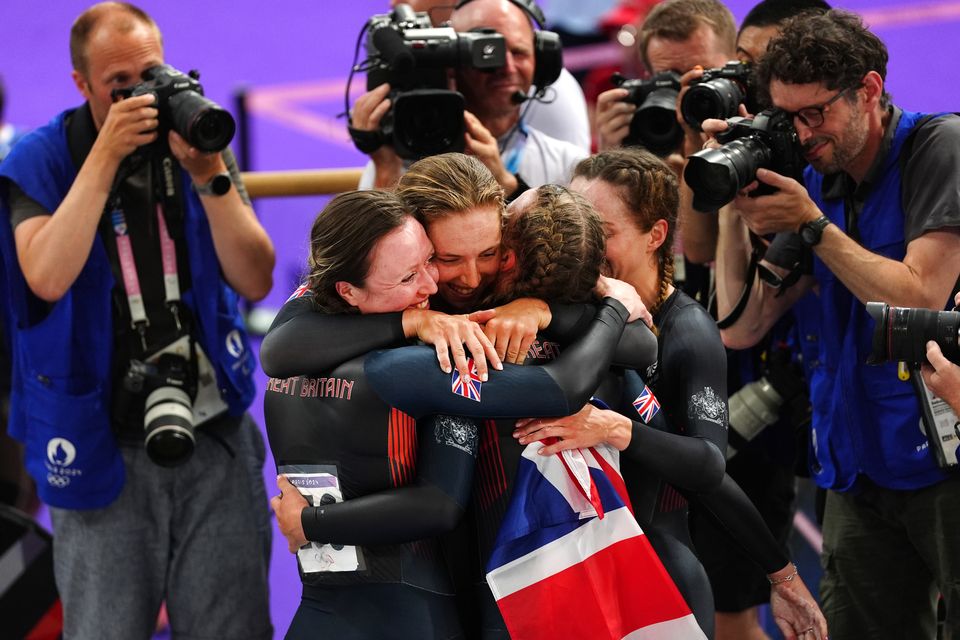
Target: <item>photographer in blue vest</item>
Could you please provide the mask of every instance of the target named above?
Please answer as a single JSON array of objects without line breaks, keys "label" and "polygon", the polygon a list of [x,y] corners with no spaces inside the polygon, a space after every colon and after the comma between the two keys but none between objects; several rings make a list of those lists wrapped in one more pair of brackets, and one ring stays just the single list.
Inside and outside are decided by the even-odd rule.
[{"label": "photographer in blue vest", "polygon": [[[854,14],[833,10],[820,15],[802,15],[786,21],[758,64],[758,86],[792,123],[807,163],[802,183],[764,168],[756,168],[756,180],[744,185],[731,208],[737,213],[722,220],[716,273],[730,291],[742,288],[750,256],[747,228],[757,234],[794,231],[814,254],[813,271],[782,293],[756,279],[742,317],[721,333],[730,348],[751,347],[804,293],[815,290],[819,312],[799,326],[801,333],[819,336],[818,360],[807,364],[813,413],[810,472],[819,486],[827,490],[824,515],[821,601],[832,638],[935,638],[938,592],[946,608],[944,638],[960,632],[960,478],[940,467],[921,423],[920,403],[908,375],[894,362],[868,367],[874,325],[864,306],[870,300],[897,306],[943,309],[960,274],[960,191],[956,188],[960,167],[960,119],[950,115],[929,118],[894,106],[885,90],[887,49]],[[772,194],[746,197],[763,184],[776,188]],[[708,121],[703,128],[715,133],[727,128],[721,121]],[[718,312],[722,318],[732,310],[730,300],[720,300]]]},{"label": "photographer in blue vest", "polygon": [[13,365],[9,429],[25,446],[25,462],[52,514],[56,579],[64,610],[65,638],[150,638],[165,600],[174,637],[271,638],[266,578],[271,535],[261,475],[265,447],[258,429],[245,412],[253,397],[253,359],[237,306],[239,296],[260,300],[271,288],[275,251],[255,216],[227,146],[236,126],[228,113],[203,96],[197,79],[164,64],[161,33],[150,16],[130,4],[109,2],[90,7],[72,25],[70,43],[74,82],[85,101],[22,139],[0,165],[0,252],[4,260]]}]

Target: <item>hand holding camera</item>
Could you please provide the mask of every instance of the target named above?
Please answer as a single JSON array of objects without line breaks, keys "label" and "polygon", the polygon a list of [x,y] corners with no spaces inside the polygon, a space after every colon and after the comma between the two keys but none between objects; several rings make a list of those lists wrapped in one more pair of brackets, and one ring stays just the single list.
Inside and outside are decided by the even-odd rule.
[{"label": "hand holding camera", "polygon": [[92,151],[101,150],[118,164],[139,148],[154,143],[158,139],[159,114],[156,104],[156,96],[151,94],[118,101],[111,105],[97,138]]}]

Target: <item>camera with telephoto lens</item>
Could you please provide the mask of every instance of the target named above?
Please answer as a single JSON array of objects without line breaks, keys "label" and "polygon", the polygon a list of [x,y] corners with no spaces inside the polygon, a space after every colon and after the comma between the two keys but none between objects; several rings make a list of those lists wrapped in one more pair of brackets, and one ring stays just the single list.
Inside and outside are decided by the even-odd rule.
[{"label": "camera with telephoto lens", "polygon": [[753,112],[755,108],[750,85],[751,67],[749,63],[730,61],[722,67],[703,71],[702,77],[692,82],[681,102],[680,109],[684,120],[697,130],[701,130],[702,122],[707,119],[727,119],[737,116],[739,104],[746,104],[748,112]]},{"label": "camera with telephoto lens", "polygon": [[867,302],[866,310],[875,323],[875,327],[872,339],[872,351],[867,362],[871,364],[877,364],[890,361],[901,361],[913,364],[926,363],[926,343],[931,340],[937,343],[946,358],[955,364],[960,365],[960,311],[941,311],[919,308],[893,307],[881,302]]},{"label": "camera with telephoto lens", "polygon": [[676,118],[676,105],[681,86],[679,74],[671,71],[659,73],[648,79],[627,79],[618,73],[613,74],[612,80],[615,85],[629,92],[623,101],[638,106],[630,123],[629,132],[622,142],[626,146],[642,146],[659,157],[664,158],[679,148],[684,136],[683,130]]},{"label": "camera with telephoto lens", "polygon": [[[381,119],[380,132],[382,140],[391,145],[400,157],[413,160],[450,151],[463,152],[465,143],[464,98],[461,93],[449,89],[448,69],[467,68],[493,71],[506,65],[506,42],[503,36],[489,29],[460,33],[449,27],[433,28],[427,12],[416,12],[407,4],[398,4],[391,13],[373,16],[367,23],[367,90],[371,90],[385,83],[390,83],[391,108]],[[358,148],[367,154],[371,151],[350,131]]]},{"label": "camera with telephoto lens", "polygon": [[[684,179],[693,192],[693,208],[703,212],[712,212],[732,201],[739,191],[754,181],[759,169],[765,168],[800,182],[806,162],[803,157],[797,135],[790,117],[779,109],[766,109],[752,118],[733,117],[727,120],[728,129],[715,137],[724,146],[702,150],[690,156],[684,171]],[[774,193],[777,189],[762,182],[749,194],[753,197]]]},{"label": "camera with telephoto lens", "polygon": [[230,143],[236,130],[236,124],[230,113],[203,95],[203,90],[199,82],[199,72],[191,70],[187,75],[167,64],[161,64],[147,69],[141,74],[142,82],[131,87],[112,90],[113,98],[126,98],[149,94],[157,96],[155,105],[159,112],[160,133],[173,129],[193,147],[204,152],[220,152]]},{"label": "camera with telephoto lens", "polygon": [[[793,361],[792,351],[785,346],[768,349],[763,375],[759,380],[745,384],[729,397],[729,419],[730,433],[726,458],[730,459],[744,446],[766,428],[777,422],[781,414],[796,419],[809,413],[809,403],[805,378],[799,364]],[[786,412],[781,411],[784,406],[790,409]]]},{"label": "camera with telephoto lens", "polygon": [[145,449],[153,462],[164,467],[177,466],[187,461],[192,454],[195,446],[194,421],[192,400],[197,394],[196,374],[192,361],[171,353],[162,353],[155,364],[132,359],[123,382],[124,389],[132,394],[145,395],[144,422]]}]

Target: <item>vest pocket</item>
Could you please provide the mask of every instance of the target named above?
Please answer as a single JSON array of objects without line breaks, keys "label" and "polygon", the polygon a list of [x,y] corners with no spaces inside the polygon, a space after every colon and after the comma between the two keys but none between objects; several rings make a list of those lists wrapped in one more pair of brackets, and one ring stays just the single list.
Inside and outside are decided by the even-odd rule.
[{"label": "vest pocket", "polygon": [[[124,474],[123,461],[111,429],[101,389],[81,394],[66,393],[57,389],[64,381],[55,382],[38,376],[31,376],[24,380],[26,424],[25,459],[28,471],[37,483],[38,492],[43,500],[52,506],[73,509],[86,509],[104,507],[118,496],[123,486]],[[81,384],[66,382],[65,387]]]}]

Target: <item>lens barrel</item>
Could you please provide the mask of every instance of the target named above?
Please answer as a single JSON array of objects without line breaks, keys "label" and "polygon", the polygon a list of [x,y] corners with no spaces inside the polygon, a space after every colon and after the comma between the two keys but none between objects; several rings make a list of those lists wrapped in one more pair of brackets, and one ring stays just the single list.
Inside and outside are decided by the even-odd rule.
[{"label": "lens barrel", "polygon": [[167,106],[172,128],[192,146],[201,151],[209,153],[221,151],[229,145],[236,131],[236,124],[231,114],[198,92],[187,89],[170,95]]},{"label": "lens barrel", "polygon": [[187,461],[192,454],[195,446],[192,405],[189,395],[181,388],[170,386],[163,386],[154,390],[147,396],[144,416],[145,448],[152,461],[160,466],[171,467],[178,466]]}]

